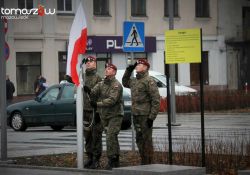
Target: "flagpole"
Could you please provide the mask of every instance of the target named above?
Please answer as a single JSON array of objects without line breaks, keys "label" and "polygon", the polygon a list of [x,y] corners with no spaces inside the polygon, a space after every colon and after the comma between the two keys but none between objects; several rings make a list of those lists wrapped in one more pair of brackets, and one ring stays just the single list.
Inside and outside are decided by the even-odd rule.
[{"label": "flagpole", "polygon": [[84,161],[83,157],[84,153],[84,144],[83,117],[84,119],[83,112],[83,93],[82,89],[84,84],[83,77],[82,78],[83,66],[79,63],[83,61],[82,60],[80,55],[84,54],[86,50],[87,40],[87,27],[85,15],[82,3],[82,0],[77,0],[76,2],[76,6],[77,10],[70,30],[69,39],[67,59],[67,69],[66,67],[67,72],[66,74],[72,77],[72,81],[75,83],[76,87],[76,126],[77,132],[76,130],[77,138],[77,168],[79,169],[83,169],[84,167],[83,163]]},{"label": "flagpole", "polygon": [[83,169],[83,163],[84,145],[83,128],[83,117],[84,119],[83,112],[83,102],[84,104],[83,97],[83,93],[82,89],[84,84],[83,77],[82,79],[83,66],[81,66],[79,76],[80,82],[79,86],[77,86],[77,104],[76,108],[77,112],[77,165],[78,169]]}]

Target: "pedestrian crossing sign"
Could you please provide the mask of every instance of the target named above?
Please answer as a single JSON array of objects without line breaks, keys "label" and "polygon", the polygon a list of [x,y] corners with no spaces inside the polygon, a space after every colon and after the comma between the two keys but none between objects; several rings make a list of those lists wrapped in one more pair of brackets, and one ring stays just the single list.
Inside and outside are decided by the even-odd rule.
[{"label": "pedestrian crossing sign", "polygon": [[123,51],[126,52],[144,52],[145,48],[145,43],[144,26],[144,22],[139,22],[125,21],[123,27]]}]

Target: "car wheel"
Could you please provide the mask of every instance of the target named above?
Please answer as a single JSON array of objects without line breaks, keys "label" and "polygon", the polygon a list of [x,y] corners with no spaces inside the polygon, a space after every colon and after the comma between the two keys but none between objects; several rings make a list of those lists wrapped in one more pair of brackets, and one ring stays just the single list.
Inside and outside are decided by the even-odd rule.
[{"label": "car wheel", "polygon": [[61,131],[64,127],[65,126],[52,125],[51,128],[55,131]]},{"label": "car wheel", "polygon": [[27,127],[21,114],[22,113],[16,112],[12,115],[11,122],[11,127],[16,131],[24,131],[28,128]]}]

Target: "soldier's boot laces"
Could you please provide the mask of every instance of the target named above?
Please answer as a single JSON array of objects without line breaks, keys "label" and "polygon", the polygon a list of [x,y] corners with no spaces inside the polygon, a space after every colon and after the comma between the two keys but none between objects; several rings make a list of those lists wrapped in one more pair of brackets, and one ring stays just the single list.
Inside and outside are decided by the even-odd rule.
[{"label": "soldier's boot laces", "polygon": [[84,164],[84,168],[90,168],[91,164],[92,166],[93,160],[93,156],[92,155],[88,155],[88,158]]}]

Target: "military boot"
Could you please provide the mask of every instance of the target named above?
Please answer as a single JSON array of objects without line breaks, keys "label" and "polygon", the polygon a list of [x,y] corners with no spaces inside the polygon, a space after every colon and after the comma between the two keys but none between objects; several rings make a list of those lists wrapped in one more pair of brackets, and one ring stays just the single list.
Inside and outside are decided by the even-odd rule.
[{"label": "military boot", "polygon": [[86,160],[84,164],[84,168],[90,168],[90,167],[93,162],[93,155],[91,154],[87,154],[88,159]]},{"label": "military boot", "polygon": [[113,167],[117,168],[118,167],[120,166],[119,157],[119,155],[117,155],[112,159],[114,160],[113,163]]},{"label": "military boot", "polygon": [[99,158],[93,158],[92,164],[88,167],[91,169],[98,169],[100,166]]},{"label": "military boot", "polygon": [[107,170],[112,170],[112,168],[119,167],[119,156],[115,156],[113,157],[109,157],[108,160],[108,165],[104,168]]}]

